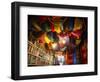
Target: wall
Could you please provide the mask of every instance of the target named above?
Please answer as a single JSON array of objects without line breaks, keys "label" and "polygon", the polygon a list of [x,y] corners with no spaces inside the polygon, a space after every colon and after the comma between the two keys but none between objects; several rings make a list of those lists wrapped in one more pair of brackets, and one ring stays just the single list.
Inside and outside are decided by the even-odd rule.
[{"label": "wall", "polygon": [[[0,3],[0,82],[12,82],[14,81],[10,79],[10,75],[11,67],[10,69],[11,63],[10,65],[11,61],[11,2],[13,2],[13,0],[1,0]],[[100,12],[100,0],[19,0],[22,1],[34,2],[49,3],[53,3],[64,4],[79,5],[97,6],[98,6],[98,23],[100,20],[100,14],[99,16]],[[59,78],[47,79],[43,79],[35,80],[33,81],[40,82],[42,81],[47,82],[47,81],[50,82],[54,81],[57,82],[55,81],[71,82],[76,81],[74,82],[79,82],[79,81],[83,82],[90,81],[88,82],[92,81],[99,82],[99,79],[100,75],[96,76],[91,76],[75,77],[71,77]],[[26,80],[26,82],[31,82],[34,80]],[[99,56],[100,51],[99,50],[98,56],[99,59],[100,57],[100,54]],[[98,45],[98,49],[100,49],[100,43]],[[100,39],[99,37],[98,42],[100,42]],[[99,30],[100,31],[100,29],[100,28],[98,28],[98,32]],[[100,60],[98,59],[98,62],[100,62]],[[99,67],[98,69],[100,68],[100,64],[98,67]],[[99,23],[98,27],[99,27],[100,25]],[[99,31],[99,35],[98,33],[99,36],[100,34],[100,32]],[[21,80],[20,82],[22,82]],[[100,74],[100,71],[99,72]]]}]

